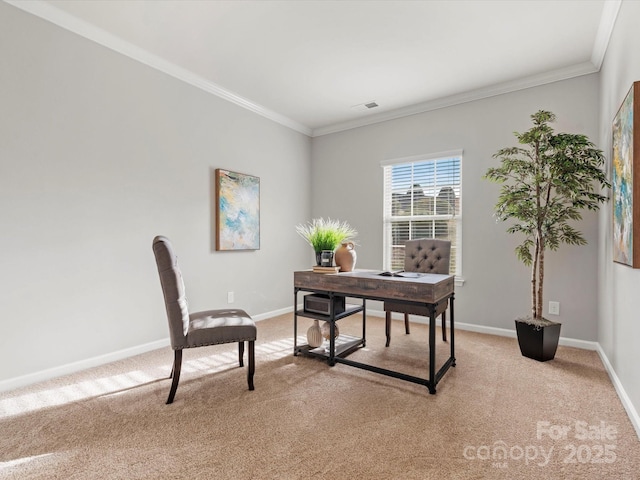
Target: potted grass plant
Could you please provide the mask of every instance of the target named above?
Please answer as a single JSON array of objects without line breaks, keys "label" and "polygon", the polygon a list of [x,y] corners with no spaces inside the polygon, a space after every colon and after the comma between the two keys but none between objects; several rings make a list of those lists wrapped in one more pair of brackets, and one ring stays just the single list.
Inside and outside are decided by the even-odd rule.
[{"label": "potted grass plant", "polygon": [[531,316],[515,320],[520,350],[523,355],[541,361],[554,359],[560,335],[560,323],[553,322],[543,317],[543,291],[545,268],[545,250],[558,250],[562,244],[583,245],[587,243],[583,235],[571,223],[581,219],[581,210],[596,210],[608,198],[597,192],[610,186],[602,169],[604,161],[603,153],[584,135],[578,134],[556,133],[549,124],[555,121],[555,115],[548,111],[541,110],[531,116],[533,127],[524,133],[514,133],[520,145],[501,149],[493,157],[500,160],[500,166],[488,169],[483,178],[502,184],[494,214],[500,221],[512,221],[506,232],[521,235],[524,241],[514,250],[518,258],[526,265],[531,267]]},{"label": "potted grass plant", "polygon": [[352,239],[357,235],[357,231],[346,222],[332,219],[317,218],[305,224],[300,224],[296,226],[296,232],[310,244],[316,253],[316,261],[317,265],[322,265],[322,252],[331,252],[330,259],[330,265],[333,261],[333,253],[338,246],[344,241]]}]

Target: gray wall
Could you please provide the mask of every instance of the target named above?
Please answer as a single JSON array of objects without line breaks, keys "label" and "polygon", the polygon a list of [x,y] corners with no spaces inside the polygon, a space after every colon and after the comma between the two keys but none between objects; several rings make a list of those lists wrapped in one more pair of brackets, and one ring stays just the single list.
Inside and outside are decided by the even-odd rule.
[{"label": "gray wall", "polygon": [[[309,138],[8,5],[0,1],[0,264],[3,270],[0,279],[0,382],[168,338],[165,312],[151,245],[154,235],[163,234],[172,239],[180,258],[192,310],[227,306],[227,291],[235,291],[235,305],[257,315],[292,307],[291,271],[308,266],[312,256],[295,231],[295,224],[310,218],[310,142]],[[261,178],[261,250],[250,252],[215,252],[213,232],[213,169],[220,167],[254,175]]]},{"label": "gray wall", "polygon": [[[314,216],[330,216],[349,221],[359,231],[358,266],[365,268],[382,267],[382,160],[464,148],[462,168],[463,184],[462,216],[463,241],[462,274],[466,284],[456,289],[456,318],[458,322],[514,330],[514,318],[530,314],[529,269],[520,263],[513,253],[518,238],[505,233],[506,224],[497,224],[492,216],[499,186],[480,179],[488,167],[498,164],[491,156],[500,148],[517,144],[512,132],[530,129],[530,115],[540,109],[552,110],[557,116],[556,131],[584,133],[596,142],[598,130],[598,76],[594,74],[530,89],[315,138],[312,142],[312,209]],[[546,313],[549,299],[561,302],[561,315],[554,318],[563,323],[562,336],[593,342],[597,337],[597,282],[598,222],[596,213],[585,213],[584,221],[579,225],[590,245],[582,247],[565,246],[558,252],[548,252],[545,271]]]},{"label": "gray wall", "polygon": [[[603,209],[600,215],[599,282],[598,312],[599,316],[598,340],[636,411],[636,429],[640,423],[637,413],[640,409],[640,375],[638,374],[640,362],[640,350],[637,343],[640,338],[640,270],[614,263],[612,257],[611,227],[612,223],[611,209]],[[621,7],[601,71],[600,106],[600,143],[610,159],[611,153],[612,122],[616,113],[633,82],[640,80],[640,64],[638,60],[638,52],[640,48],[640,31],[637,26],[637,20],[640,16],[640,3],[624,1]]]}]

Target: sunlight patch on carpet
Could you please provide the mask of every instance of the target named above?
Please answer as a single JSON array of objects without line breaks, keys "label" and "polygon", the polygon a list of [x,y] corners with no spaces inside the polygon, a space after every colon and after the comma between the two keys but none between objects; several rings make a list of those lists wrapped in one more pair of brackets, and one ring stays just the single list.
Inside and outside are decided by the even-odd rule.
[{"label": "sunlight patch on carpet", "polygon": [[51,456],[54,453],[48,453],[44,454],[25,457],[13,460],[2,462],[0,462],[0,471],[6,470],[15,467],[19,466]]},{"label": "sunlight patch on carpet", "polygon": [[112,393],[154,381],[158,378],[146,372],[137,370],[121,374],[76,383],[11,397],[0,401],[0,418],[2,418],[33,411],[48,407],[52,407]]}]

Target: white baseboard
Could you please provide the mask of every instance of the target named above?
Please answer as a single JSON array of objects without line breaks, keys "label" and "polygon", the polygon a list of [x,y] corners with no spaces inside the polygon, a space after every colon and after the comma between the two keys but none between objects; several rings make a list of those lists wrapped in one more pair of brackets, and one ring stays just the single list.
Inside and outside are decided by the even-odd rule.
[{"label": "white baseboard", "polygon": [[254,321],[259,321],[285,314],[293,311],[293,307],[292,306],[290,307],[284,308],[261,314],[253,315],[251,315]]},{"label": "white baseboard", "polygon": [[0,382],[0,392],[11,390],[76,372],[130,357],[161,348],[165,347],[170,345],[168,336],[167,338],[110,353],[90,358],[21,376],[1,381]]},{"label": "white baseboard", "polygon": [[601,346],[598,343],[597,351],[613,384],[620,399],[635,429],[637,435],[640,440],[640,416],[632,403],[614,370],[609,360]]},{"label": "white baseboard", "polygon": [[[515,338],[517,337],[515,329],[508,329],[471,324],[456,322],[455,325],[456,329],[469,331],[486,334]],[[589,350],[597,350],[599,346],[598,342],[588,341],[564,337],[560,337],[559,345],[574,347]],[[419,323],[428,324],[428,320],[426,317],[410,315],[411,323]],[[384,317],[386,312],[367,309],[367,315]],[[391,314],[393,319],[403,319],[402,315]]]}]

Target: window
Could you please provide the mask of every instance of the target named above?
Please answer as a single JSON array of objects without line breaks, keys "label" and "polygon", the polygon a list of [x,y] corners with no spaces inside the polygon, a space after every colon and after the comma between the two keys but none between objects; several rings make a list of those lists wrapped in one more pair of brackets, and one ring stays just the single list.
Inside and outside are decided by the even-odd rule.
[{"label": "window", "polygon": [[404,243],[408,240],[420,238],[438,238],[450,240],[452,245],[450,273],[461,277],[461,172],[462,150],[400,159],[383,162],[384,174],[384,269],[396,270],[404,268]]}]

